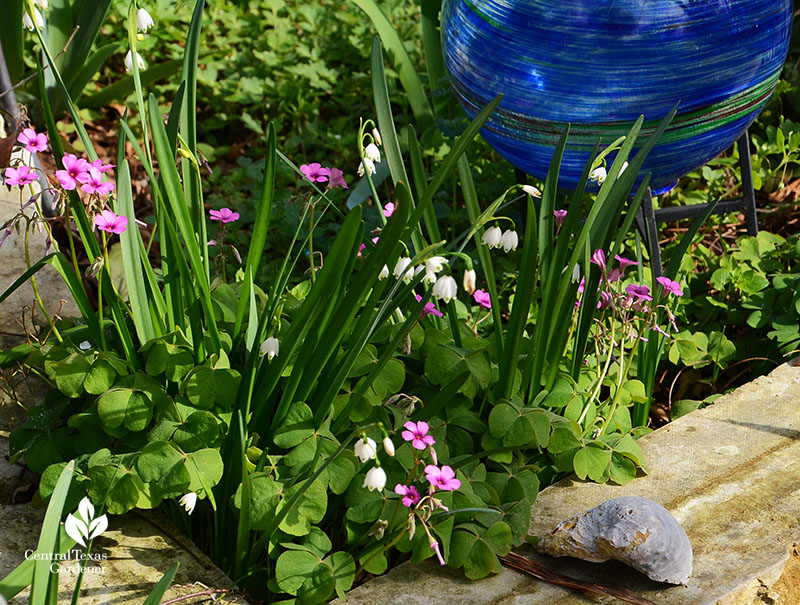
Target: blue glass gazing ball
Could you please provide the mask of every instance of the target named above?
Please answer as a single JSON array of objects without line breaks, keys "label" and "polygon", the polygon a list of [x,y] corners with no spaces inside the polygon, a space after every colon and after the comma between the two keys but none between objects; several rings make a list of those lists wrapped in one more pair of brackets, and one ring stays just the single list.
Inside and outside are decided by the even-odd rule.
[{"label": "blue glass gazing ball", "polygon": [[471,118],[500,92],[504,98],[481,132],[488,143],[517,168],[541,178],[545,177],[556,143],[568,122],[572,127],[561,170],[561,185],[575,187],[598,139],[601,147],[626,134],[640,114],[646,117],[640,141],[648,136],[677,103],[679,112],[646,161],[641,173],[652,172],[651,185],[656,192],[670,188],[678,178],[699,167],[731,145],[760,112],[777,83],[788,50],[793,0],[445,0],[442,9],[442,44],[449,78],[464,108]]}]

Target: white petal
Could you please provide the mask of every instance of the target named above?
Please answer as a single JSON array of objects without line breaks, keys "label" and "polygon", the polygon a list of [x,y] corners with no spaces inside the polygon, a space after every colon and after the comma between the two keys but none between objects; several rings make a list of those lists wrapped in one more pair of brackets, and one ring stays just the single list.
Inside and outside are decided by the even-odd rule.
[{"label": "white petal", "polygon": [[91,521],[94,516],[94,508],[91,502],[88,497],[84,497],[79,504],[78,511],[81,517],[87,525]]},{"label": "white petal", "polygon": [[106,530],[108,526],[108,520],[105,514],[99,517],[92,522],[88,529],[88,534],[87,539],[91,539],[102,534]]},{"label": "white petal", "polygon": [[69,514],[64,524],[67,535],[83,546],[87,546],[84,540],[84,536],[88,534],[88,529],[85,523],[84,523],[71,514]]}]

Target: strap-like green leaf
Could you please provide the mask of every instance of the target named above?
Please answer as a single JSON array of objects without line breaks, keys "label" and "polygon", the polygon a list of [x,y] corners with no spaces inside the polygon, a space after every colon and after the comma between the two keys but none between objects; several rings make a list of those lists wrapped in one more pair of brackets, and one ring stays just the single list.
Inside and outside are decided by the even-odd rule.
[{"label": "strap-like green leaf", "polygon": [[161,602],[164,595],[169,588],[179,568],[180,563],[175,563],[164,575],[156,585],[143,603],[143,605],[157,605]]},{"label": "strap-like green leaf", "polygon": [[[50,499],[41,531],[37,548],[37,552],[48,553],[57,552],[58,547],[61,519],[69,488],[74,473],[75,461],[70,461],[62,471]],[[48,585],[52,580],[57,584],[58,573],[51,574],[56,577],[51,579],[50,562],[46,557],[35,561],[30,598],[30,603],[46,603],[45,598],[48,592]]]},{"label": "strap-like green leaf", "polygon": [[[403,45],[402,41],[383,12],[374,0],[353,0],[371,19],[385,47],[391,52],[393,61],[404,89],[406,93],[415,118],[422,131],[432,122],[433,114],[420,79],[414,66]],[[385,141],[385,136],[382,129],[381,134]],[[373,58],[374,56],[374,43],[373,45]]]}]

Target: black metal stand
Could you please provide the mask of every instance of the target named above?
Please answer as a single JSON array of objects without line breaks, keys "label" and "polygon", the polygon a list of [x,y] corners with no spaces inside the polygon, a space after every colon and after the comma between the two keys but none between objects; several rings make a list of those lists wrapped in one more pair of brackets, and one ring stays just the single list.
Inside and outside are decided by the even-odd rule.
[{"label": "black metal stand", "polygon": [[[658,239],[658,223],[668,222],[697,217],[705,213],[711,203],[698,204],[687,206],[654,209],[651,192],[649,188],[635,217],[637,228],[647,242],[654,273],[656,277],[663,275],[660,245]],[[739,153],[739,166],[742,178],[743,197],[731,200],[719,201],[711,214],[726,214],[734,212],[744,212],[748,235],[755,236],[758,232],[758,228],[754,190],[752,178],[752,166],[748,132],[747,128],[736,142]],[[515,168],[516,181],[523,184],[527,182],[527,174]],[[524,215],[526,206],[523,204],[521,209]]]},{"label": "black metal stand", "polygon": [[[705,213],[711,203],[657,209],[653,208],[651,191],[648,189],[635,218],[638,230],[646,238],[650,252],[655,277],[662,276],[662,265],[660,244],[658,240],[658,223],[697,217]],[[748,129],[737,140],[739,155],[739,166],[742,178],[743,197],[732,200],[719,201],[711,214],[725,214],[744,211],[748,234],[752,236],[757,235],[758,229],[755,199],[752,177],[752,168]]]}]

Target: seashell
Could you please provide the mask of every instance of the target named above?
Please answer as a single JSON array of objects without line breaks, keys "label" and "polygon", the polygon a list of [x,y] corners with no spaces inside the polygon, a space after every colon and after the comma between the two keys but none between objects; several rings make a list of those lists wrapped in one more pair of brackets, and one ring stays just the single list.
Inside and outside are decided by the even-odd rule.
[{"label": "seashell", "polygon": [[693,554],[691,544],[683,528],[663,506],[649,499],[640,497],[621,497],[609,500],[592,509],[563,521],[540,540],[537,546],[539,552],[556,557],[569,556],[592,562],[602,562],[613,559],[626,564],[644,573],[652,580],[674,584],[685,584],[692,573]]}]

